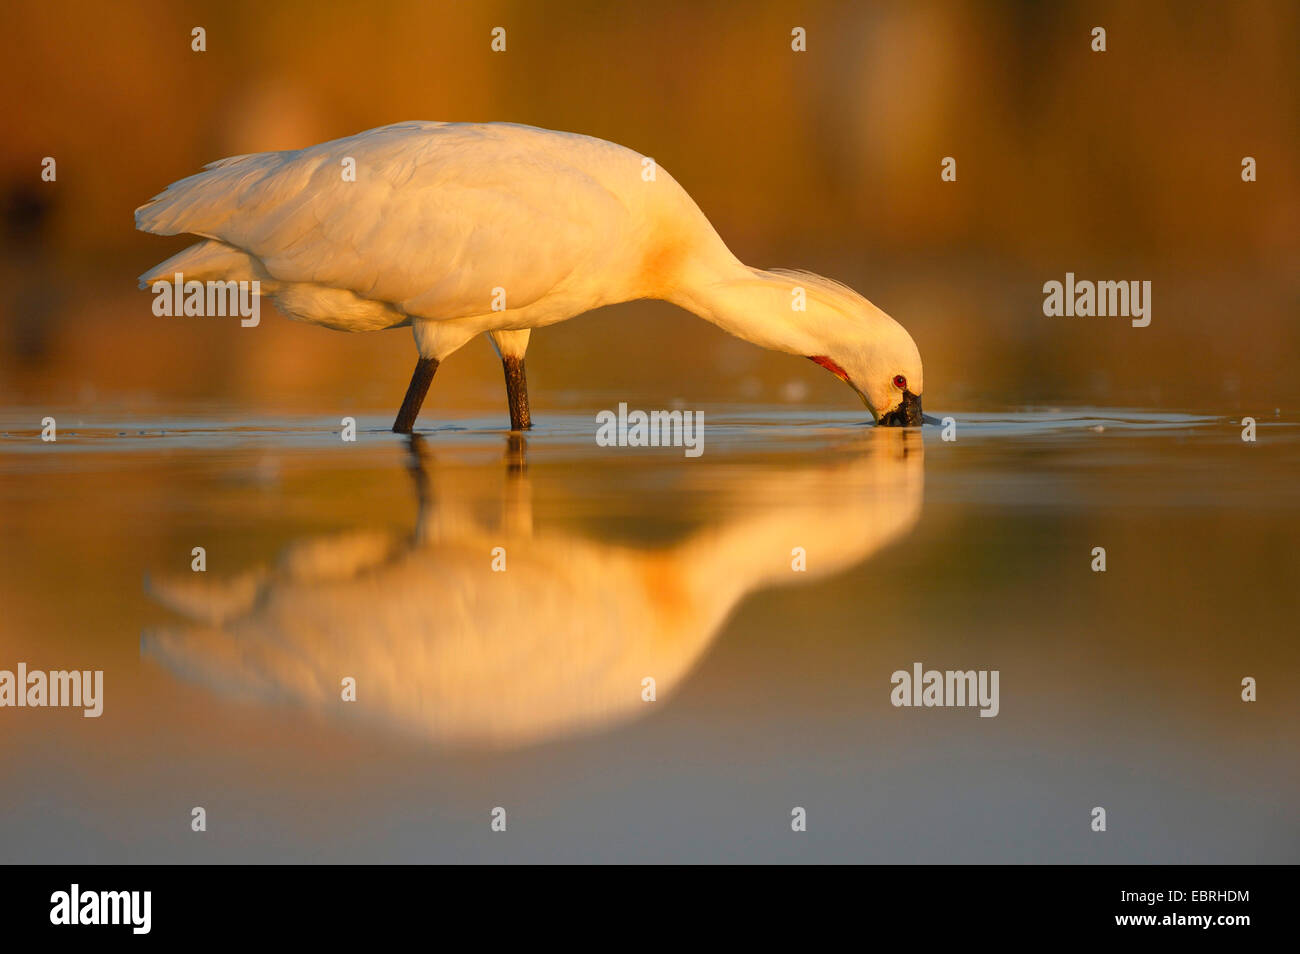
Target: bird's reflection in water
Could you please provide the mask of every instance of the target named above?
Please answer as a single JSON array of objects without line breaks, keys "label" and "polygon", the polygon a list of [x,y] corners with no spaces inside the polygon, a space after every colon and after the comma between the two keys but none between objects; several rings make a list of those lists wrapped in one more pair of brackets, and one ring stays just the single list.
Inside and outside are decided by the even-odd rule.
[{"label": "bird's reflection in water", "polygon": [[[924,449],[915,431],[871,429],[848,446],[827,449],[824,464],[793,467],[746,463],[725,513],[673,546],[648,549],[605,542],[571,532],[534,532],[523,439],[512,434],[501,522],[490,526],[430,476],[429,449],[416,437],[409,449],[420,513],[412,535],[363,532],[305,540],[290,547],[278,564],[220,583],[195,575],[149,583],[152,598],[189,618],[190,624],[146,631],[141,650],[173,671],[219,692],[354,716],[449,747],[509,748],[602,729],[654,711],[642,698],[644,678],[653,677],[660,706],[672,696],[745,595],[770,585],[807,583],[854,566],[913,527],[921,510]],[[356,679],[356,701],[341,702],[341,680]],[[806,573],[792,569],[796,546],[806,553]],[[503,548],[506,570],[493,570],[494,548]]]}]

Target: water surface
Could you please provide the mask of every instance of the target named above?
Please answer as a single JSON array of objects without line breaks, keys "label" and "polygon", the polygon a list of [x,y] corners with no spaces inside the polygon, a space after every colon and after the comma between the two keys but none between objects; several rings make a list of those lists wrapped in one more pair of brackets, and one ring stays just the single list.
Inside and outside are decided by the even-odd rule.
[{"label": "water surface", "polygon": [[[0,861],[453,861],[607,860],[1240,862],[1300,860],[1296,624],[1300,429],[1281,417],[1261,419],[1254,444],[1228,418],[1079,408],[958,416],[957,435],[867,427],[854,413],[725,406],[705,408],[705,454],[690,460],[677,448],[598,448],[591,415],[546,413],[524,441],[508,439],[496,414],[432,419],[416,442],[387,433],[388,419],[361,419],[356,443],[342,442],[337,422],[201,412],[150,419],[62,414],[57,444],[36,437],[40,413],[7,412],[0,428],[0,503],[4,516],[0,668],[104,669],[103,717],[56,709],[0,710]],[[927,668],[1000,671],[1000,714],[982,719],[974,708],[898,708],[890,704],[891,674],[919,662]],[[792,807],[807,809],[808,832],[790,832]],[[494,806],[508,810],[507,833],[489,831]],[[1241,702],[1241,679],[1258,679],[1258,702]],[[207,809],[208,831],[190,831],[192,807]],[[1093,807],[1106,807],[1107,832],[1089,830]],[[207,572],[191,572],[192,549],[206,549]],[[356,702],[339,698],[344,677],[356,679]],[[1094,547],[1106,548],[1106,572],[1093,572]]]}]

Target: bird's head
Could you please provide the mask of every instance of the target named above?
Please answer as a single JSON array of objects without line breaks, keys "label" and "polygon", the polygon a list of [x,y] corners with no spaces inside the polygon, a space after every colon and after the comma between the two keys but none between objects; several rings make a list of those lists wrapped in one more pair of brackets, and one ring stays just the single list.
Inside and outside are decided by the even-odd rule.
[{"label": "bird's head", "polygon": [[878,424],[889,426],[912,426],[923,424],[921,397],[924,385],[922,365],[918,349],[908,332],[890,317],[871,306],[877,314],[864,319],[860,333],[830,349],[832,354],[810,355],[810,359],[846,382],[861,398]]},{"label": "bird's head", "polygon": [[921,400],[924,386],[922,363],[917,346],[905,328],[883,311],[849,288],[819,276],[800,274],[801,280],[811,283],[806,327],[819,347],[807,357],[847,383],[861,398],[878,424],[890,426],[912,426],[923,424]]}]

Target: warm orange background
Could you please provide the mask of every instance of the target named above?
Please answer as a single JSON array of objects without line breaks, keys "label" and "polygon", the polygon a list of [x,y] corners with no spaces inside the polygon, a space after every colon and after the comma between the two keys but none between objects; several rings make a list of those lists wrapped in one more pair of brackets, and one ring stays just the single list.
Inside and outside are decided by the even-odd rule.
[{"label": "warm orange background", "polygon": [[[96,406],[129,415],[217,402],[254,412],[392,411],[401,397],[415,354],[407,330],[355,337],[287,322],[267,310],[260,329],[155,318],[134,277],[184,244],[133,232],[131,210],[171,182],[224,155],[303,146],[401,119],[507,120],[599,135],[656,157],[693,195],[737,253],[752,265],[807,267],[852,284],[912,330],[926,361],[928,411],[1081,402],[1262,414],[1296,401],[1300,196],[1298,151],[1300,8],[1291,2],[1023,4],[961,3],[437,3],[119,3],[42,1],[4,4],[0,184],[6,209],[0,295],[0,400],[50,410]],[[842,386],[804,361],[764,353],[660,302],[622,305],[536,334],[528,359],[535,408],[589,405],[592,390],[645,399],[854,402]],[[1153,281],[1153,324],[1141,330],[1120,319],[1045,319],[1041,284],[1070,270],[1081,278]],[[441,371],[425,415],[438,408],[503,406],[499,367],[486,344],[474,342]],[[1258,159],[1258,183],[1240,181],[1242,156]],[[57,158],[58,182],[40,182],[41,157]],[[940,159],[957,158],[958,182],[940,182]],[[808,52],[790,51],[791,27],[807,28]],[[207,53],[190,51],[191,27],[207,28]],[[507,28],[508,52],[490,51],[492,27]],[[1091,52],[1090,30],[1107,28],[1108,52]]]}]

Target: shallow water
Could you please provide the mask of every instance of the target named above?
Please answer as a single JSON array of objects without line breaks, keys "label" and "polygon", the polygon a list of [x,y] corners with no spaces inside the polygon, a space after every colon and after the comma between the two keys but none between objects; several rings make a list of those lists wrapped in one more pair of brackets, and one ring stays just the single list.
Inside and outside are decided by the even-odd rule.
[{"label": "shallow water", "polygon": [[[958,416],[957,435],[872,428],[852,413],[731,406],[705,408],[705,453],[695,460],[672,448],[598,448],[590,415],[546,413],[523,443],[506,438],[498,415],[442,419],[414,443],[387,432],[388,419],[361,419],[356,443],[341,442],[338,423],[198,413],[146,420],[61,416],[57,444],[37,439],[38,412],[7,411],[0,425],[0,503],[4,516],[0,669],[104,669],[104,715],[92,720],[69,708],[0,711],[0,861],[717,860],[1294,862],[1300,860],[1297,612],[1300,428],[1284,418],[1261,420],[1254,444],[1227,418],[1079,408]],[[891,706],[892,673],[923,668],[999,671],[999,711]],[[507,833],[489,831],[494,806],[508,810]],[[807,809],[808,831],[790,832],[792,807]],[[208,831],[190,831],[191,807],[206,808]],[[1241,680],[1258,680],[1258,702],[1241,702]],[[1089,830],[1094,806],[1107,809],[1107,832]],[[191,572],[192,547],[206,548],[207,572]],[[356,702],[340,700],[342,678],[356,679]],[[1106,548],[1106,572],[1091,570],[1096,546]],[[643,678],[655,678],[656,700],[643,701]],[[791,569],[794,547],[806,553],[806,571]]]}]

